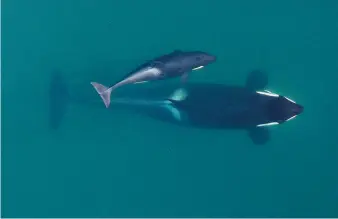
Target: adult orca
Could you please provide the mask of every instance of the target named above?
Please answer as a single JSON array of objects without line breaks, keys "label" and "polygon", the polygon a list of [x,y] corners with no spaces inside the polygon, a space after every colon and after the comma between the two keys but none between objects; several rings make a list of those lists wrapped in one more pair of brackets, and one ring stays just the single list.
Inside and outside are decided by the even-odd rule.
[{"label": "adult orca", "polygon": [[[178,125],[189,127],[207,129],[229,129],[246,130],[254,144],[261,145],[267,143],[270,138],[269,130],[268,126],[281,124],[294,118],[303,112],[303,106],[299,104],[287,97],[265,90],[268,83],[267,75],[263,72],[259,71],[253,71],[248,76],[244,86],[237,86],[220,84],[204,83],[187,83],[183,86],[178,84],[163,86],[156,88],[143,88],[133,92],[127,92],[119,97],[114,99],[112,103],[135,112],[142,113],[152,118]],[[54,128],[56,121],[61,121],[61,114],[65,112],[64,109],[69,101],[60,101],[61,95],[50,96],[51,102],[63,103],[58,108],[50,111],[50,118],[56,117],[50,120]],[[53,89],[63,89],[67,88],[59,78],[57,83],[51,83],[56,87]],[[87,104],[100,106],[97,101],[95,103],[90,100]],[[61,90],[60,94],[67,94],[69,93]],[[70,99],[69,94],[63,99]],[[50,92],[55,95],[56,92]],[[82,101],[76,101],[78,102],[85,103]],[[55,85],[59,83],[59,87]]]}]

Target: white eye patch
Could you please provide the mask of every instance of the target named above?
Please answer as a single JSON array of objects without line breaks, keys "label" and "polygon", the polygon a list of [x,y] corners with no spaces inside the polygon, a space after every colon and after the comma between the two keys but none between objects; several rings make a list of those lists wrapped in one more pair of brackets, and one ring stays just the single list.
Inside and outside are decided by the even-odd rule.
[{"label": "white eye patch", "polygon": [[286,120],[287,121],[289,121],[295,118],[297,115],[295,115]]},{"label": "white eye patch", "polygon": [[287,97],[284,97],[291,102],[296,103],[296,102]]},{"label": "white eye patch", "polygon": [[[273,93],[272,92],[268,90],[264,90],[263,92],[261,91],[257,91],[257,93],[264,95],[276,97],[279,97],[280,95]],[[289,98],[284,96],[286,99],[293,103],[297,103],[295,101]]]},{"label": "white eye patch", "polygon": [[271,92],[269,91],[256,91],[256,93],[267,96],[278,97],[279,97],[279,95]]},{"label": "white eye patch", "polygon": [[272,122],[270,123],[260,124],[256,126],[258,127],[260,127],[269,126],[277,125],[280,124],[276,122]]}]

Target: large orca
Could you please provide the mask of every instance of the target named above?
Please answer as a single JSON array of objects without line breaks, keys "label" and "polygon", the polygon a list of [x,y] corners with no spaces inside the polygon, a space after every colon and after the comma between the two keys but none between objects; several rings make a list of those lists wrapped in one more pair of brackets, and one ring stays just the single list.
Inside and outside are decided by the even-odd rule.
[{"label": "large orca", "polygon": [[[221,84],[199,83],[188,83],[183,86],[178,84],[163,86],[156,88],[145,88],[132,92],[127,92],[119,97],[114,99],[111,103],[124,107],[121,109],[129,109],[146,115],[152,118],[182,126],[206,129],[231,129],[246,130],[254,144],[263,144],[267,143],[270,137],[268,126],[281,124],[294,118],[303,112],[303,106],[290,99],[290,98],[267,91],[266,88],[268,81],[267,76],[264,72],[258,71],[254,71],[250,73],[244,86],[232,86]],[[61,119],[61,113],[65,112],[64,108],[69,101],[60,101],[61,95],[50,97],[51,102],[62,103],[57,110],[52,108],[50,118],[57,118],[49,120],[54,124]],[[58,76],[58,81],[54,85],[56,89],[63,89],[67,88]],[[96,103],[90,101],[86,103],[99,106],[97,100]],[[69,93],[61,90],[60,94],[65,94]],[[63,99],[69,98],[68,94]],[[50,92],[55,95],[56,92]],[[53,107],[57,104],[51,104]],[[59,83],[59,87],[55,85]]]}]

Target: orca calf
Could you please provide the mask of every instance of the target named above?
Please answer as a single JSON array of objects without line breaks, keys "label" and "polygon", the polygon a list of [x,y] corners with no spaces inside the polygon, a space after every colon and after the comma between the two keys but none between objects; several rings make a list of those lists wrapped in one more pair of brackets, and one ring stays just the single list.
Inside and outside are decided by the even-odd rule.
[{"label": "orca calf", "polygon": [[[265,90],[268,82],[267,75],[259,71],[254,71],[250,73],[244,86],[232,86],[220,84],[198,83],[188,83],[183,87],[176,84],[158,88],[151,88],[139,90],[133,94],[133,92],[126,94],[122,97],[116,98],[112,103],[146,115],[154,119],[172,123],[178,125],[189,127],[207,129],[229,129],[246,130],[254,144],[266,144],[270,138],[268,127],[269,126],[282,124],[294,118],[303,112],[303,106],[299,104],[287,97]],[[56,120],[60,120],[66,106],[58,105],[59,109],[55,109],[50,111],[56,118],[51,120],[54,125]],[[70,101],[60,101],[60,95],[50,97],[51,101],[63,104],[67,104]],[[67,86],[54,86],[65,90]],[[86,102],[91,105],[98,104],[93,102]],[[69,92],[62,91],[61,94],[66,94]],[[56,92],[50,92],[54,96]],[[65,98],[70,98],[67,94]],[[60,83],[61,79],[56,82]]]},{"label": "orca calf", "polygon": [[99,94],[105,105],[107,109],[110,104],[110,100],[111,92],[117,88],[123,86],[127,84],[132,84],[143,83],[152,81],[163,80],[176,77],[181,77],[183,82],[185,82],[188,76],[188,72],[199,69],[216,61],[216,56],[209,54],[205,52],[197,51],[186,51],[176,50],[170,53],[156,58],[150,61],[145,63],[134,70],[130,73],[125,76],[119,81],[112,86],[108,87],[102,84],[95,82],[91,82],[92,85],[97,92]]}]

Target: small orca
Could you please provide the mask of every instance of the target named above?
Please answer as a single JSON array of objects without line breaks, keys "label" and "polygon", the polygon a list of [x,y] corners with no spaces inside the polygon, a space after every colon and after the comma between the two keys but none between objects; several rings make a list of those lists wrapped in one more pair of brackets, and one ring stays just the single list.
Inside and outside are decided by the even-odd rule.
[{"label": "small orca", "polygon": [[100,96],[105,104],[106,108],[108,108],[110,104],[110,100],[111,92],[117,88],[127,84],[131,84],[142,83],[151,81],[162,80],[171,78],[176,77],[181,77],[183,82],[185,82],[188,76],[188,72],[202,68],[207,65],[213,63],[216,59],[216,57],[212,55],[205,52],[197,51],[186,51],[176,50],[170,53],[156,58],[140,66],[125,76],[111,87],[107,87],[99,83],[95,82],[90,82]]},{"label": "small orca", "polygon": [[[126,92],[124,95],[114,99],[111,103],[116,105],[113,110],[119,108],[125,110],[125,109],[140,113],[154,119],[182,126],[206,129],[228,129],[243,130],[247,131],[249,136],[254,144],[261,145],[265,144],[270,140],[269,126],[282,124],[293,119],[303,112],[303,106],[288,97],[276,94],[265,89],[268,83],[267,75],[263,72],[259,71],[253,71],[248,76],[245,86],[235,86],[219,84],[201,83],[189,83],[185,84],[184,88],[176,84],[158,88],[143,88],[136,91]],[[59,124],[66,105],[69,101],[61,100],[69,98],[68,92],[60,90],[59,94],[52,92],[50,98],[56,108],[50,111],[50,120],[55,121]],[[86,101],[73,100],[77,103],[89,106],[100,105],[99,101],[88,101],[89,98],[81,98]],[[53,88],[67,89],[65,86],[54,86],[62,80],[58,80],[53,83]],[[58,106],[56,103],[62,103]]]}]

